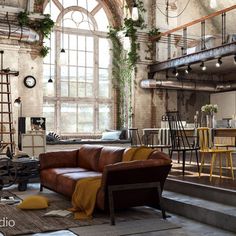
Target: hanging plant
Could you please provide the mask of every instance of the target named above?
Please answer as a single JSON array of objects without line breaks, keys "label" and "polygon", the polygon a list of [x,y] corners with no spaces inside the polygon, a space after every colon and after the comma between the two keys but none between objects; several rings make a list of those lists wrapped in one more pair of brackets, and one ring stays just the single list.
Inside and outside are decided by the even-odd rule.
[{"label": "hanging plant", "polygon": [[[147,50],[144,51],[150,56],[146,56],[145,59],[148,60],[153,60],[154,54],[153,52],[155,51],[155,46],[156,42],[158,42],[159,41],[161,37],[161,33],[159,28],[154,27],[148,31],[149,41],[147,43]],[[154,38],[155,36],[155,41],[152,40],[152,38]]]},{"label": "hanging plant", "polygon": [[159,28],[154,27],[148,31],[148,35],[151,39],[153,37],[160,36],[161,35],[160,30]]},{"label": "hanging plant", "polygon": [[50,48],[46,46],[42,46],[41,51],[40,49],[40,54],[42,57],[46,57],[49,52]]},{"label": "hanging plant", "polygon": [[20,26],[23,27],[21,26],[25,26],[29,24],[29,19],[28,14],[25,10],[24,12],[19,12],[17,16],[18,21]]},{"label": "hanging plant", "polygon": [[29,19],[28,13],[26,12],[20,12],[19,14],[18,12],[17,18],[20,26],[27,26],[33,29],[39,33],[42,37],[42,41],[44,37],[48,38],[53,29],[54,25],[54,23],[51,19],[49,14],[45,14],[43,19],[38,19],[33,21]]},{"label": "hanging plant", "polygon": [[34,22],[34,27],[36,31],[40,32],[43,37],[44,39],[44,37],[48,38],[50,34],[51,33],[54,26],[54,24],[53,19],[52,21],[49,14],[45,14],[43,19],[39,20]]}]

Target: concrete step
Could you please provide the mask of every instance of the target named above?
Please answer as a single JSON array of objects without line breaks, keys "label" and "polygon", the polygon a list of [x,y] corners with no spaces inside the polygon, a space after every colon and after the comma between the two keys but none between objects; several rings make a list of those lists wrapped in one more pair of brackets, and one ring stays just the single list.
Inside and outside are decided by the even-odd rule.
[{"label": "concrete step", "polygon": [[236,192],[235,190],[225,189],[217,187],[195,183],[183,180],[179,180],[170,178],[168,178],[165,183],[164,189],[170,191],[190,196],[195,197],[214,202],[222,203],[228,205],[235,206],[236,208]]},{"label": "concrete step", "polygon": [[217,187],[195,183],[183,180],[168,178],[166,181],[163,194],[163,203],[167,211],[168,212],[173,213],[207,224],[224,229],[229,231],[236,232],[236,190],[225,189]]}]

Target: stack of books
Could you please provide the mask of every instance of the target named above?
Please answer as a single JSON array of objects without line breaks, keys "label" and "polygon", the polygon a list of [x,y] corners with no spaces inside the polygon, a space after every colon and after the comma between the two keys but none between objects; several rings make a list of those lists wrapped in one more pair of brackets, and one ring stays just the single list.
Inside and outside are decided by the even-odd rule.
[{"label": "stack of books", "polygon": [[4,196],[6,197],[1,197],[0,200],[0,204],[13,204],[18,203],[21,201],[13,196]]}]

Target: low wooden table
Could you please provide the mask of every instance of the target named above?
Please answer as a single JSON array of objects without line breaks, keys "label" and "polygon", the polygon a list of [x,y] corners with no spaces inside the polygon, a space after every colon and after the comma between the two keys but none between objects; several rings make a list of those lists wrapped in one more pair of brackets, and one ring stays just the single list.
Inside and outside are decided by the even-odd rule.
[{"label": "low wooden table", "polygon": [[27,184],[30,179],[35,178],[39,176],[39,161],[37,158],[31,159],[33,158],[21,158],[17,159],[1,158],[0,161],[0,189],[5,188],[3,187],[8,187],[16,183],[18,183],[18,190],[21,191],[25,191],[27,188]]},{"label": "low wooden table", "polygon": [[30,158],[20,158],[16,159],[13,159],[12,161],[12,165],[15,167],[16,171],[16,181],[18,184],[18,189],[19,191],[23,191],[27,190],[27,184],[30,179],[35,178],[39,176],[39,160],[35,158],[34,159]]}]

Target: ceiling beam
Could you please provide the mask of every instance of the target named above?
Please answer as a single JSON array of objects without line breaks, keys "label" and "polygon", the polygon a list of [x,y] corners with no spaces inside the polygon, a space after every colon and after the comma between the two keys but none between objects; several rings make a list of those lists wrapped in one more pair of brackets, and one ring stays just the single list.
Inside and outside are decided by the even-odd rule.
[{"label": "ceiling beam", "polygon": [[184,56],[165,61],[153,64],[149,66],[149,74],[152,75],[157,72],[170,69],[170,68],[174,68],[184,66],[191,64],[195,64],[204,61],[208,61],[216,58],[223,57],[236,54],[236,42],[232,42],[232,43],[227,44],[210,49],[194,53]]}]

